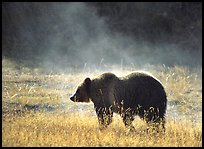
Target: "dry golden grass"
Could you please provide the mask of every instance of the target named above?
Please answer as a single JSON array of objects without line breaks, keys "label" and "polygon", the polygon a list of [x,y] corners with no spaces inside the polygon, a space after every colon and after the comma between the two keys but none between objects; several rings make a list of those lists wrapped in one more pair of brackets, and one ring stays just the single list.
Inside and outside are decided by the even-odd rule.
[{"label": "dry golden grass", "polygon": [[90,117],[85,115],[75,114],[64,115],[50,114],[38,113],[36,114],[30,113],[23,116],[15,117],[3,117],[3,143],[2,141],[3,146],[202,146],[202,141],[201,139],[202,135],[201,124],[197,124],[195,125],[190,122],[186,121],[179,122],[177,121],[168,121],[166,130],[165,134],[161,133],[149,133],[149,134],[144,131],[146,126],[140,119],[134,121],[134,125],[136,126],[136,132],[128,132],[124,127],[120,119],[116,120],[112,123],[110,127],[103,131],[99,131],[98,126],[97,119],[94,117]]},{"label": "dry golden grass", "polygon": [[[39,69],[32,70],[24,67],[17,69],[15,64],[5,59],[3,60],[2,89],[2,139],[2,146],[89,146],[174,146],[202,146],[202,123],[198,121],[194,122],[187,118],[182,120],[170,119],[167,118],[165,134],[159,133],[151,133],[147,134],[144,130],[146,129],[146,125],[142,120],[137,119],[133,122],[137,132],[129,132],[125,129],[124,125],[118,115],[114,115],[114,121],[105,131],[99,131],[98,124],[96,116],[88,116],[87,111],[75,113],[80,107],[90,107],[89,114],[94,112],[92,105],[73,103],[69,101],[69,97],[75,90],[78,84],[87,76],[94,77],[100,75],[103,71],[98,70],[91,73],[79,73],[75,72],[63,74],[46,73]],[[187,114],[190,113],[193,117],[202,115],[202,80],[201,76],[202,72],[201,68],[190,70],[186,67],[177,66],[173,67],[157,66],[149,66],[143,69],[147,70],[159,79],[165,87],[169,101],[176,101],[179,105],[175,105],[181,113]],[[68,112],[64,109],[57,108],[50,112],[45,112],[46,108],[41,111],[37,111],[33,110],[36,105],[46,105],[59,106],[65,103]],[[133,68],[123,68],[123,70],[117,69],[111,71],[120,77],[132,72]],[[29,105],[31,109],[27,110],[25,105]]]}]

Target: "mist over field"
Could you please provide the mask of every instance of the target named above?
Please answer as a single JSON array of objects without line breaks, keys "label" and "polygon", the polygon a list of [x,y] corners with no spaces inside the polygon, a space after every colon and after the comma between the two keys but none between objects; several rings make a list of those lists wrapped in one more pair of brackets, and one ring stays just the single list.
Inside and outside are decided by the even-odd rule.
[{"label": "mist over field", "polygon": [[142,67],[146,64],[163,64],[169,66],[177,65],[196,66],[201,66],[202,56],[202,3],[174,2],[163,3],[139,2],[134,3],[130,2],[119,3],[103,2],[90,3],[76,2],[57,3],[21,2],[4,2],[2,5],[2,58],[7,58],[20,65],[32,68],[42,68],[46,70],[65,70],[68,68],[82,68],[87,67],[96,68],[108,65],[138,66]]}]

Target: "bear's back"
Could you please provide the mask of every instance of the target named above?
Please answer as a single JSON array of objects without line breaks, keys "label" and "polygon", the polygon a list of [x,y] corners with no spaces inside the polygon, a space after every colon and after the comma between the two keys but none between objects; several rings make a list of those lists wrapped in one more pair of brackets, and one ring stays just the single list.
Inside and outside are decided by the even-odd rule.
[{"label": "bear's back", "polygon": [[119,82],[115,88],[115,96],[117,101],[120,102],[122,101],[120,100],[124,100],[125,106],[128,107],[134,107],[139,104],[143,106],[148,108],[151,106],[152,106],[156,105],[161,106],[157,104],[159,104],[163,101],[166,102],[166,94],[162,85],[161,82],[150,74],[142,72],[135,72],[123,77],[121,77]]},{"label": "bear's back", "polygon": [[134,72],[124,77],[121,77],[120,80],[124,82],[131,83],[141,84],[146,83],[150,85],[151,84],[157,85],[154,87],[158,86],[163,88],[163,87],[160,81],[152,75],[146,72],[142,72],[138,71],[139,72]]}]

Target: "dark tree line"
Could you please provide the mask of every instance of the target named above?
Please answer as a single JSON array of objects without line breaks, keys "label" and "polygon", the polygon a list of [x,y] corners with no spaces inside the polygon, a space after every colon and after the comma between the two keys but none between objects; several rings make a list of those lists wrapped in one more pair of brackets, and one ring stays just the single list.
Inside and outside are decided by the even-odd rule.
[{"label": "dark tree line", "polygon": [[191,2],[147,2],[134,2],[136,3],[128,2],[121,2],[117,3],[113,2],[108,2],[104,3],[100,2],[94,3],[90,4],[97,7],[98,15],[107,17],[107,23],[112,30],[126,34],[132,35],[135,39],[143,41],[145,40],[152,43],[165,42],[171,42],[179,44],[182,48],[195,49],[200,50],[202,41],[202,4],[198,2],[195,3]]},{"label": "dark tree line", "polygon": [[[138,41],[147,42],[151,44],[168,43],[173,43],[178,45],[183,50],[195,50],[202,51],[202,2],[164,2],[160,3],[150,2],[99,2],[90,2],[85,5],[95,8],[99,17],[103,17],[112,34],[118,33],[122,35],[127,35]],[[69,25],[62,23],[66,22],[60,19],[63,19],[59,15],[60,8],[64,3],[29,3],[23,2],[19,3],[9,2],[4,2],[2,5],[2,56],[11,58],[17,61],[27,61],[32,64],[40,62],[42,53],[50,45],[50,41],[46,38],[57,36],[66,31]],[[60,46],[59,53],[68,54],[67,45],[71,45],[74,41],[68,34],[63,34],[63,39],[66,44],[61,44]]]}]

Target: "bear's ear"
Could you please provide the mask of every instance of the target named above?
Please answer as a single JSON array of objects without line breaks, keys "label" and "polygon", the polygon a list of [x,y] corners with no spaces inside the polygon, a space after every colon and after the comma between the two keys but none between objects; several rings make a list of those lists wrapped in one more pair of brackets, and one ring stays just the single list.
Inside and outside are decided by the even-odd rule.
[{"label": "bear's ear", "polygon": [[84,81],[87,93],[89,94],[90,93],[91,79],[90,78],[86,78]]},{"label": "bear's ear", "polygon": [[86,78],[84,81],[86,85],[86,86],[90,86],[91,84],[91,79],[90,78]]}]

